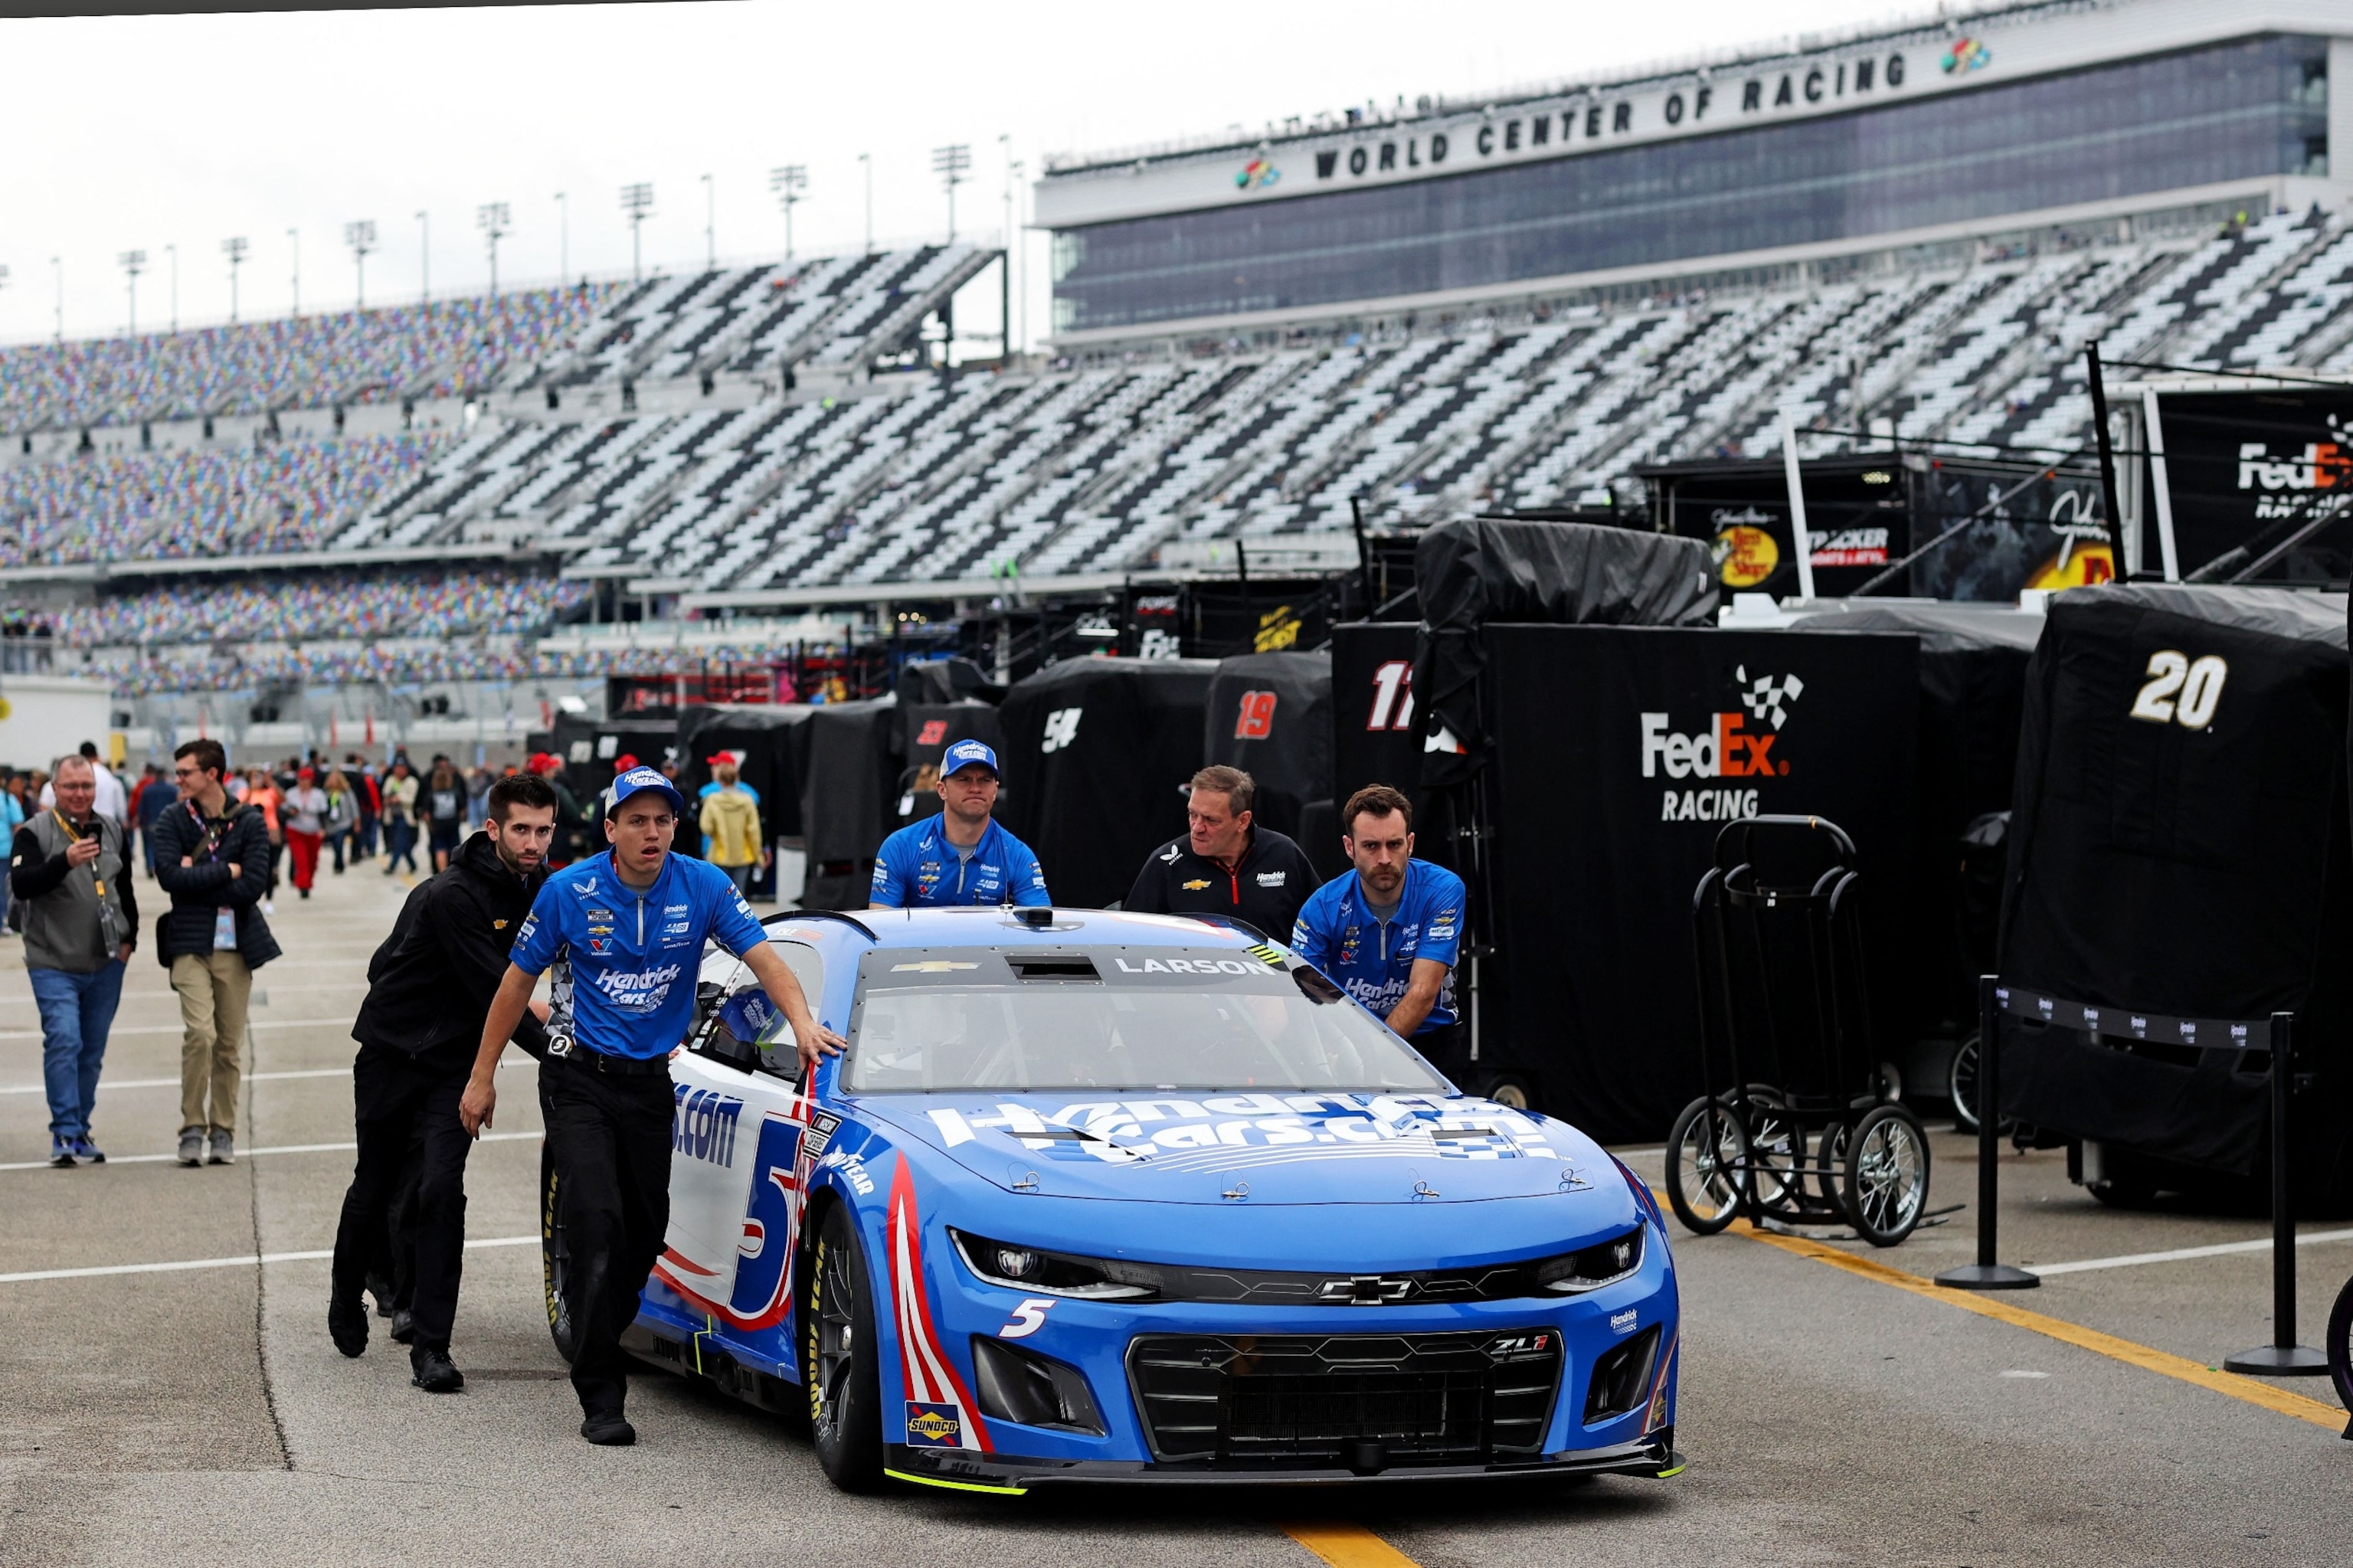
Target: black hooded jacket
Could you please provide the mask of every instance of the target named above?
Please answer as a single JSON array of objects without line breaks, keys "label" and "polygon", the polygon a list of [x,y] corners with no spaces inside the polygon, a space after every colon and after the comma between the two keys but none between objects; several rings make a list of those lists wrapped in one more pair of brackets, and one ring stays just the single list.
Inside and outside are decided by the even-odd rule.
[{"label": "black hooded jacket", "polygon": [[[447,870],[420,883],[408,896],[389,935],[370,960],[368,991],[352,1033],[363,1044],[398,1051],[433,1065],[457,1069],[473,1062],[491,1001],[509,966],[509,949],[547,874],[541,868],[523,877],[507,868],[487,832],[477,831],[460,843]],[[512,1038],[532,1054],[543,1058],[547,1037],[541,1022],[527,1011]]]}]

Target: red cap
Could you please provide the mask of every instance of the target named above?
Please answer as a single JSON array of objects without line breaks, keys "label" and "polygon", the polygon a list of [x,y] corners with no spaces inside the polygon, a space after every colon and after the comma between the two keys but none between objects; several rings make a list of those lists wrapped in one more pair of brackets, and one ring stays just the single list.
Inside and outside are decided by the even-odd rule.
[{"label": "red cap", "polygon": [[626,772],[638,766],[638,759],[632,754],[623,753],[616,759],[615,766],[616,773]]}]

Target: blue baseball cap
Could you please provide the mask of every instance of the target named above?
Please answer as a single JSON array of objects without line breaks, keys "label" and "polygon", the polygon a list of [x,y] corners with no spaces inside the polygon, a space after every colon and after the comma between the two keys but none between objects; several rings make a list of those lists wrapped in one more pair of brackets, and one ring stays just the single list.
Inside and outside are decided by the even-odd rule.
[{"label": "blue baseball cap", "polygon": [[607,813],[608,817],[616,813],[623,802],[638,793],[648,789],[658,790],[668,799],[676,813],[683,814],[686,805],[683,796],[669,779],[654,767],[640,766],[616,776]]},{"label": "blue baseball cap", "polygon": [[1001,775],[997,756],[991,747],[979,740],[966,739],[953,744],[945,750],[941,767],[941,778],[951,776],[966,767],[976,765],[985,766],[992,774]]}]

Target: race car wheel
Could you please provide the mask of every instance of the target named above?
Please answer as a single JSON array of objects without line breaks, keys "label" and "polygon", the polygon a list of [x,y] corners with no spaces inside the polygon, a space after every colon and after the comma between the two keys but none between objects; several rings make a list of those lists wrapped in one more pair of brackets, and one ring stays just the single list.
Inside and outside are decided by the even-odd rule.
[{"label": "race car wheel", "polygon": [[558,1176],[551,1151],[543,1144],[542,1153],[542,1213],[543,1268],[544,1302],[553,1342],[559,1355],[568,1363],[572,1361],[575,1344],[565,1290],[569,1266],[569,1255],[561,1204]]},{"label": "race car wheel", "polygon": [[828,1212],[821,1226],[813,1266],[807,1307],[804,1373],[809,1398],[813,1440],[821,1467],[833,1485],[852,1492],[873,1489],[883,1479],[879,1386],[874,1359],[877,1342],[870,1279],[849,1212],[838,1204]]},{"label": "race car wheel", "polygon": [[1714,1234],[1726,1228],[1737,1215],[1749,1181],[1750,1139],[1738,1114],[1722,1099],[1710,1097],[1694,1101],[1681,1113],[1672,1129],[1666,1151],[1666,1184],[1669,1202],[1682,1224],[1697,1235]]},{"label": "race car wheel", "polygon": [[1854,1128],[1848,1154],[1845,1206],[1849,1221],[1863,1238],[1881,1247],[1897,1245],[1912,1233],[1925,1209],[1930,1177],[1930,1151],[1925,1130],[1908,1108],[1884,1104],[1866,1113]]},{"label": "race car wheel", "polygon": [[[2353,1279],[2348,1279],[2336,1299],[2328,1322],[2324,1343],[2332,1380],[2341,1404],[2353,1413]],[[2353,1440],[2353,1423],[2348,1423],[2345,1436]]]}]

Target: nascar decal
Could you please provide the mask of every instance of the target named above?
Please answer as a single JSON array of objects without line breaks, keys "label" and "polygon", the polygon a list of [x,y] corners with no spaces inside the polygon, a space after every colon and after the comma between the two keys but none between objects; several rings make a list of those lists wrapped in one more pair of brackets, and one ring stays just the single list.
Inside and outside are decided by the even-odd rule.
[{"label": "nascar decal", "polygon": [[[737,1329],[749,1330],[770,1328],[787,1317],[792,1298],[794,1245],[805,1186],[797,1168],[806,1116],[806,1102],[796,1102],[800,1119],[772,1116],[762,1120],[753,1169],[753,1179],[732,1284],[713,1270],[702,1266],[668,1246],[654,1266],[654,1275],[699,1309]],[[681,1123],[688,1095],[681,1090]],[[733,1118],[727,1118],[731,1142]],[[726,1299],[716,1298],[723,1287]]]},{"label": "nascar decal", "polygon": [[920,1224],[912,1176],[903,1153],[894,1159],[886,1225],[894,1323],[899,1344],[905,1413],[905,1443],[914,1446],[952,1447],[993,1452],[993,1446],[975,1404],[944,1351],[933,1325],[923,1277]]}]

